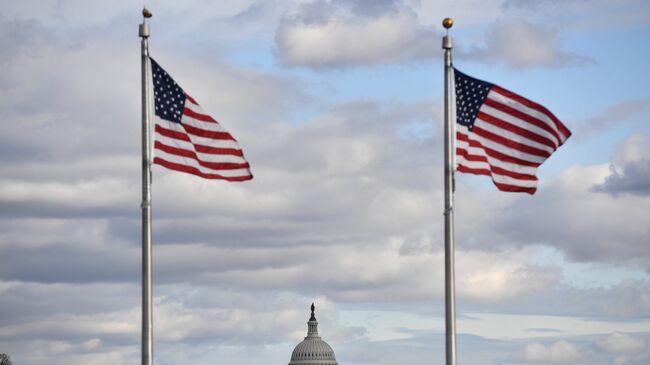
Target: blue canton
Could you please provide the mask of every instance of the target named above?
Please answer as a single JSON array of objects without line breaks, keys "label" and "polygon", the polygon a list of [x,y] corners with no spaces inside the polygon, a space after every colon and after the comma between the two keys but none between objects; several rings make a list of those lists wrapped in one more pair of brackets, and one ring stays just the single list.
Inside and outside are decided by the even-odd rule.
[{"label": "blue canton", "polygon": [[455,80],[456,104],[457,123],[468,127],[469,131],[472,129],[477,115],[480,108],[484,102],[493,84],[482,81],[469,76],[461,72],[454,68]]},{"label": "blue canton", "polygon": [[155,114],[165,120],[173,122],[180,123],[184,108],[185,100],[185,94],[182,88],[172,79],[168,73],[164,70],[151,58],[152,72],[154,89],[155,109]]}]

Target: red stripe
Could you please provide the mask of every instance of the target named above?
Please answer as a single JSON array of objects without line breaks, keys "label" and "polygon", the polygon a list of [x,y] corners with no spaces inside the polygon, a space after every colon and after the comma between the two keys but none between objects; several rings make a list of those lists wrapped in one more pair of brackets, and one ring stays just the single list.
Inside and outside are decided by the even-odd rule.
[{"label": "red stripe", "polygon": [[457,156],[462,156],[465,160],[469,161],[478,162],[485,162],[490,166],[490,170],[486,170],[494,174],[506,176],[519,180],[532,181],[537,181],[538,179],[536,176],[528,174],[523,174],[518,172],[507,170],[501,167],[490,164],[489,160],[484,156],[472,155],[466,149],[457,148],[456,151]]},{"label": "red stripe", "polygon": [[551,155],[549,152],[535,148],[501,136],[495,134],[491,132],[481,128],[475,125],[471,132],[475,134],[484,138],[508,147],[514,150],[541,157],[547,158]]},{"label": "red stripe", "polygon": [[557,146],[562,145],[562,138],[558,135],[558,131],[553,128],[547,123],[543,121],[533,117],[527,114],[492,99],[487,98],[484,103],[484,104],[503,112],[530,124],[538,127],[545,130],[550,133],[555,137],[557,142]]},{"label": "red stripe", "polygon": [[[506,184],[497,182],[492,179],[493,182],[498,189],[502,191],[509,192],[524,192],[532,195],[536,192],[537,188],[533,187],[528,187]],[[457,168],[457,171],[465,173],[470,173],[474,174],[491,176],[490,171],[483,169],[474,169],[460,164]]]},{"label": "red stripe", "polygon": [[174,139],[186,141],[192,143],[188,135],[187,137],[187,134],[180,132],[168,129],[165,128],[158,124],[156,124],[155,127],[155,132],[166,137],[172,138]]},{"label": "red stripe", "polygon": [[493,182],[497,187],[500,191],[509,192],[522,192],[527,193],[531,195],[534,195],[537,189],[536,187],[527,187],[512,185],[495,182],[493,180]]},{"label": "red stripe", "polygon": [[221,163],[204,161],[199,158],[195,152],[163,144],[159,141],[155,141],[154,148],[170,154],[192,159],[198,162],[202,166],[212,169],[217,170],[228,170],[248,168],[250,167],[248,162],[244,163],[229,163],[223,162]]},{"label": "red stripe", "polygon": [[502,88],[496,85],[493,85],[492,90],[502,95],[510,98],[515,100],[520,103],[525,105],[542,113],[549,117],[555,125],[556,130],[563,134],[564,138],[560,138],[560,145],[562,145],[567,138],[571,136],[570,130],[549,110],[545,107],[539,104],[521,96],[510,91]]},{"label": "red stripe", "polygon": [[471,148],[472,147],[479,148],[485,151],[488,156],[507,162],[524,166],[537,167],[542,164],[534,162],[520,159],[512,156],[506,155],[498,151],[488,148],[484,146],[478,141],[474,140],[470,140],[468,136],[461,133],[462,132],[457,132],[456,139],[467,142]]},{"label": "red stripe", "polygon": [[243,157],[243,151],[240,149],[215,147],[207,146],[196,144],[190,140],[189,136],[185,133],[167,129],[156,123],[155,131],[160,134],[167,137],[188,142],[193,144],[196,151],[201,153],[212,154],[219,154],[239,156]]},{"label": "red stripe", "polygon": [[545,137],[520,127],[507,122],[498,118],[485,113],[486,112],[479,111],[477,115],[477,119],[480,119],[501,129],[503,129],[535,142],[546,145],[556,151],[556,144],[552,141]]},{"label": "red stripe", "polygon": [[558,119],[554,116],[553,115],[553,119],[556,124],[556,125],[565,138],[561,141],[561,145],[562,144],[572,135],[572,132]]},{"label": "red stripe", "polygon": [[185,115],[192,118],[202,121],[207,122],[218,123],[217,121],[213,119],[210,115],[204,114],[199,113],[193,110],[188,108],[184,108],[183,113]]},{"label": "red stripe", "polygon": [[159,157],[154,157],[154,163],[165,167],[169,169],[183,172],[188,173],[205,178],[210,179],[219,179],[234,182],[245,181],[250,180],[254,177],[250,174],[248,175],[240,176],[228,177],[217,174],[210,174],[204,173],[194,167],[189,166],[171,162],[165,160]]},{"label": "red stripe", "polygon": [[456,154],[457,156],[461,156],[466,160],[474,162],[484,162],[489,164],[487,157],[479,155],[476,155],[470,154],[468,150],[458,147],[456,149]]},{"label": "red stripe", "polygon": [[486,169],[471,168],[461,164],[459,164],[456,169],[457,171],[465,173],[469,173],[479,175],[491,176],[491,174],[490,170]]},{"label": "red stripe", "polygon": [[199,105],[196,101],[196,100],[192,98],[189,94],[185,93],[185,96],[187,100],[188,100],[195,105],[199,106]]},{"label": "red stripe", "polygon": [[237,141],[227,132],[219,132],[206,130],[185,124],[181,124],[187,133],[197,136],[217,140],[228,140]]},{"label": "red stripe", "polygon": [[243,157],[243,151],[240,149],[227,148],[223,148],[213,147],[195,144],[194,146],[196,151],[200,153],[220,155],[230,155],[239,156]]}]

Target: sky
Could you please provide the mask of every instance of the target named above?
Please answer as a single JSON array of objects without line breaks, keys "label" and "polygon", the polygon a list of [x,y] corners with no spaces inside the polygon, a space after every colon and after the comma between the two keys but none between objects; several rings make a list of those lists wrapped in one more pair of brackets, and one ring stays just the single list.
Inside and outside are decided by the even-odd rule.
[{"label": "sky", "polygon": [[[443,89],[442,18],[453,17],[454,65],[467,74],[505,87],[548,107],[574,134],[540,169],[536,195],[499,193],[487,177],[457,174],[455,201],[458,364],[491,365],[537,364],[644,365],[650,363],[650,221],[650,2],[643,0],[420,0],[289,0],[175,1],[151,0],[150,52],[160,65],[213,116],[239,140],[256,178],[244,183],[215,182],[153,166],[154,361],[157,365],[288,364],[293,347],[306,335],[310,303],[315,302],[320,334],[334,349],[340,365],[444,364]],[[141,154],[140,24],[142,3],[130,1],[0,1],[0,353],[8,353],[16,365],[140,364]]]}]

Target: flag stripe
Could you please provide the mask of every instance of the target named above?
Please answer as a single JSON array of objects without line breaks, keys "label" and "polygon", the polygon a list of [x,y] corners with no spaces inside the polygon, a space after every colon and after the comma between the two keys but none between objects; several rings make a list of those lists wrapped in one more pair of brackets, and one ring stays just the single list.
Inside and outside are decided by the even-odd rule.
[{"label": "flag stripe", "polygon": [[184,123],[182,125],[186,133],[196,136],[201,137],[208,139],[215,140],[230,140],[235,141],[233,137],[227,132],[219,132],[201,129]]},{"label": "flag stripe", "polygon": [[154,148],[162,147],[160,149],[170,148],[187,151],[195,154],[199,160],[211,163],[226,163],[243,164],[247,162],[243,157],[231,154],[212,154],[197,152],[191,143],[175,139],[169,139],[161,136],[160,138],[157,138],[154,144]]},{"label": "flag stripe", "polygon": [[184,114],[181,119],[183,124],[187,124],[200,129],[217,132],[227,132],[225,128],[215,121],[206,121],[194,118],[190,115]]},{"label": "flag stripe", "polygon": [[194,144],[191,142],[179,139],[166,137],[166,136],[158,134],[156,137],[156,141],[158,141],[165,145],[172,146],[183,149],[196,151],[201,158],[207,161],[216,162],[219,158],[223,161],[237,162],[241,162],[245,161],[242,151],[240,150],[229,148],[222,148],[208,147]]},{"label": "flag stripe", "polygon": [[198,102],[196,102],[196,100],[192,98],[189,94],[185,93],[186,100],[191,102],[192,103],[197,106],[199,106]]},{"label": "flag stripe", "polygon": [[514,173],[524,174],[528,175],[535,176],[537,169],[536,167],[524,166],[501,160],[486,154],[485,149],[470,147],[467,143],[461,144],[459,143],[456,149],[457,156],[459,161],[463,160],[469,163],[478,163],[480,162],[491,165],[496,166]]},{"label": "flag stripe", "polygon": [[210,146],[194,145],[197,152],[208,154],[221,155],[230,155],[243,157],[243,152],[241,149],[229,148],[212,147]]},{"label": "flag stripe", "polygon": [[483,138],[499,144],[515,151],[519,151],[531,155],[538,156],[542,158],[546,158],[551,155],[547,152],[527,145],[522,143],[521,139],[510,139],[505,136],[494,133],[483,127],[482,123],[476,123],[472,131],[472,133]]},{"label": "flag stripe", "polygon": [[459,159],[458,165],[477,169],[481,169],[489,171],[493,174],[497,175],[506,176],[514,179],[523,180],[536,181],[538,180],[536,176],[527,174],[522,174],[518,173],[505,169],[499,167],[491,164],[486,161],[471,161],[466,159],[462,160]]},{"label": "flag stripe", "polygon": [[161,126],[163,125],[156,123],[154,131],[158,134],[169,138],[190,142],[191,144],[191,141],[188,135],[180,131],[177,131],[172,129],[164,128],[169,126]]},{"label": "flag stripe", "polygon": [[241,150],[237,141],[229,139],[216,139],[206,138],[186,133],[185,126],[179,123],[171,122],[158,118],[156,118],[155,132],[159,133],[167,137],[183,140],[190,142],[196,146],[201,146],[221,148],[228,148]]},{"label": "flag stripe", "polygon": [[232,177],[243,176],[249,174],[249,170],[246,167],[238,169],[214,169],[208,166],[204,166],[193,158],[187,157],[174,153],[168,153],[162,150],[158,149],[156,151],[156,157],[168,162],[185,165],[205,174],[217,174],[226,177]]},{"label": "flag stripe", "polygon": [[[469,146],[485,151],[486,155],[500,160],[523,166],[534,167],[538,167],[541,163],[515,157],[516,156],[509,155],[498,150],[490,148],[491,143],[485,140],[486,144],[482,143],[481,139],[475,137],[470,140],[468,134],[464,134],[458,131],[456,136],[458,140],[462,140],[467,142]],[[501,147],[498,145],[494,145],[496,148]]]},{"label": "flag stripe", "polygon": [[543,138],[551,142],[552,146],[556,149],[560,144],[557,134],[554,134],[545,129],[518,118],[512,115],[492,107],[486,103],[481,106],[480,111],[482,114],[486,114],[503,121],[534,134],[538,135]]},{"label": "flag stripe", "polygon": [[247,168],[251,166],[246,162],[242,163],[228,162],[216,162],[208,161],[199,157],[194,151],[184,149],[176,147],[165,145],[159,141],[155,141],[155,148],[168,154],[171,154],[195,160],[202,166],[214,170],[233,170]]},{"label": "flag stripe", "polygon": [[[552,121],[553,130],[556,130],[560,132],[562,137],[562,144],[571,136],[570,130],[551,112],[545,107],[528,99],[523,97],[508,90],[502,88],[494,84],[492,89],[495,93],[500,94],[525,106],[529,108],[538,111],[542,115],[548,118]],[[531,115],[534,113],[530,113]]]},{"label": "flag stripe", "polygon": [[544,157],[528,154],[524,152],[510,148],[499,143],[493,141],[475,133],[471,132],[465,135],[468,141],[473,142],[473,147],[481,147],[497,153],[504,158],[498,157],[496,158],[507,159],[514,163],[522,163],[528,165],[533,164],[540,165],[545,159]]},{"label": "flag stripe", "polygon": [[[479,119],[494,126],[494,128],[499,129],[512,133],[529,140],[531,144],[539,148],[547,150],[551,153],[555,151],[557,146],[555,142],[547,137],[544,131],[539,134],[540,130],[532,130],[529,128],[523,128],[515,123],[511,122],[516,118],[509,118],[496,110],[490,110],[490,107],[482,107],[477,116]],[[518,137],[513,135],[512,138],[516,138]],[[549,138],[554,136],[548,135]]]},{"label": "flag stripe", "polygon": [[530,109],[524,106],[515,104],[511,102],[509,103],[504,98],[500,97],[496,94],[491,92],[484,105],[491,107],[519,120],[546,131],[552,135],[556,145],[562,145],[562,139],[557,130],[554,129],[549,118],[544,115],[540,117],[540,115],[530,115],[531,111]]},{"label": "flag stripe", "polygon": [[195,111],[190,107],[192,106],[186,106],[183,111],[183,115],[186,116],[205,122],[211,122],[216,123],[218,122],[211,117],[211,116]]},{"label": "flag stripe", "polygon": [[509,141],[517,141],[520,145],[525,147],[523,152],[529,153],[528,149],[534,151],[532,154],[547,158],[555,150],[547,145],[538,143],[532,140],[526,138],[516,133],[514,133],[507,129],[501,128],[485,121],[486,120],[480,119],[475,124],[474,129],[479,128],[478,132],[484,137],[491,139],[495,142],[500,142],[489,137],[483,136],[482,132],[489,132],[492,136],[496,136]]},{"label": "flag stripe", "polygon": [[194,167],[190,166],[180,163],[171,162],[164,159],[160,157],[154,157],[154,163],[165,167],[169,169],[187,173],[202,177],[208,179],[220,179],[232,182],[239,182],[253,179],[251,174],[245,174],[238,176],[225,176],[221,174],[213,173],[209,173],[203,172]]},{"label": "flag stripe", "polygon": [[490,176],[493,182],[499,184],[515,186],[516,185],[525,188],[535,188],[538,181],[523,181],[518,179],[512,178],[508,176],[496,174],[489,169],[477,168],[473,168],[461,165],[456,169],[462,172],[470,172],[475,174],[482,175]]}]

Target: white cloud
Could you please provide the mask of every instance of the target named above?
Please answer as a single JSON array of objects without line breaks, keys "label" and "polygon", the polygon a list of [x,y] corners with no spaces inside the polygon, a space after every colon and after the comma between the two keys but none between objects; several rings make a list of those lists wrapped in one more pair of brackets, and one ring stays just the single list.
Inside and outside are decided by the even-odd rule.
[{"label": "white cloud", "polygon": [[283,18],[276,32],[277,55],[282,62],[291,66],[305,66],[313,68],[332,68],[402,62],[427,58],[440,54],[439,46],[430,40],[435,37],[433,32],[420,25],[417,15],[409,6],[397,1],[385,11],[370,15],[362,13],[365,9],[361,6],[354,8],[347,7],[345,2],[330,2],[319,1],[300,7],[296,13]]},{"label": "white cloud", "polygon": [[593,191],[593,186],[602,184],[610,173],[609,165],[580,166],[576,165],[565,170],[561,176],[554,181],[546,181],[534,199],[523,199],[515,201],[499,220],[497,227],[506,236],[505,241],[527,245],[533,243],[551,245],[566,253],[570,259],[581,261],[604,262],[626,262],[646,267],[647,259],[650,255],[650,249],[646,242],[650,232],[650,228],[644,223],[650,219],[650,213],[644,208],[647,204],[648,196],[627,196],[613,197],[607,194],[600,194]]},{"label": "white cloud", "polygon": [[481,61],[489,63],[498,63],[502,62],[512,68],[545,67],[562,67],[573,64],[579,64],[590,62],[587,58],[561,50],[559,45],[558,32],[551,28],[522,21],[501,21],[491,26],[485,33],[485,46],[476,46],[468,51],[459,50],[456,55],[474,61]]},{"label": "white cloud", "polygon": [[580,352],[574,344],[565,340],[561,340],[548,345],[538,342],[534,342],[527,345],[525,349],[525,356],[528,361],[535,362],[569,363],[571,363],[580,358]]},{"label": "white cloud", "polygon": [[525,250],[521,251],[510,250],[498,253],[490,253],[478,251],[474,252],[466,252],[460,251],[457,256],[457,290],[462,296],[482,301],[501,301],[533,291],[539,291],[549,287],[557,282],[557,275],[551,268],[537,267],[528,264],[530,253]]},{"label": "white cloud", "polygon": [[646,342],[643,338],[639,338],[629,334],[618,332],[614,332],[607,336],[599,345],[610,352],[615,353],[632,353],[639,352],[647,348]]},{"label": "white cloud", "polygon": [[647,117],[647,111],[650,110],[650,99],[638,99],[636,100],[629,100],[609,106],[606,110],[595,117],[587,119],[579,124],[575,129],[581,132],[574,137],[579,138],[585,138],[596,132],[611,128],[620,128],[621,124],[627,122],[631,122],[640,125]]},{"label": "white cloud", "polygon": [[644,134],[636,133],[631,135],[622,143],[618,147],[615,154],[615,162],[619,164],[625,164],[631,162],[637,162],[646,159],[650,156],[650,138]]}]

